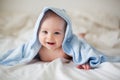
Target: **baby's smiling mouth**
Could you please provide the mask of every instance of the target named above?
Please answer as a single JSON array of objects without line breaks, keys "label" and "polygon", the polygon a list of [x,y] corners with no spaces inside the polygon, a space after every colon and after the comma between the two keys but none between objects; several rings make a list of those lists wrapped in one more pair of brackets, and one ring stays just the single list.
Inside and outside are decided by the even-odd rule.
[{"label": "baby's smiling mouth", "polygon": [[47,44],[52,45],[56,44],[53,42],[47,42]]}]

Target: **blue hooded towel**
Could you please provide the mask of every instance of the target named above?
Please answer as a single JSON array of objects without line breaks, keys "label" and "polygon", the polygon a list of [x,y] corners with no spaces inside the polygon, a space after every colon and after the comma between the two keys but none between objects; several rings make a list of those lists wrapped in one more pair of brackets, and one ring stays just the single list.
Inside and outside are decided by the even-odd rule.
[{"label": "blue hooded towel", "polygon": [[72,56],[73,60],[74,63],[78,65],[83,64],[87,62],[89,63],[91,67],[97,67],[100,63],[108,61],[113,62],[118,62],[120,61],[120,57],[109,57],[100,52],[87,43],[86,41],[82,39],[78,39],[76,35],[73,34],[72,29],[72,25],[69,17],[66,13],[65,10],[61,9],[59,9],[51,7],[45,7],[42,12],[38,18],[38,19],[35,25],[34,34],[32,39],[28,42],[12,50],[7,51],[9,52],[4,53],[4,56],[0,57],[0,64],[3,65],[13,65],[23,63],[27,63],[31,61],[38,53],[39,49],[41,48],[41,44],[38,39],[37,32],[38,34],[38,30],[40,26],[41,21],[46,11],[50,10],[54,12],[59,16],[64,19],[67,23],[65,35],[62,45],[62,47],[65,53],[68,55]]}]

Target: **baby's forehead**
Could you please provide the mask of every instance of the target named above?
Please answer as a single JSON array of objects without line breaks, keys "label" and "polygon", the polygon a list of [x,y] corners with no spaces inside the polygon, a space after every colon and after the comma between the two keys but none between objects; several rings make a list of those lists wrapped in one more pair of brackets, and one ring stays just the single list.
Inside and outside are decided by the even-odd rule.
[{"label": "baby's forehead", "polygon": [[64,24],[64,30],[66,30],[66,28],[67,22],[61,17],[57,14],[51,10],[47,10],[49,11],[46,11],[40,23],[40,25],[39,30],[40,30],[42,26],[41,25],[47,20],[51,18],[55,18],[63,23],[60,24]]},{"label": "baby's forehead", "polygon": [[63,18],[51,10],[47,10],[49,11],[46,11],[43,17],[43,21],[48,18],[56,18],[64,22],[66,22]]}]

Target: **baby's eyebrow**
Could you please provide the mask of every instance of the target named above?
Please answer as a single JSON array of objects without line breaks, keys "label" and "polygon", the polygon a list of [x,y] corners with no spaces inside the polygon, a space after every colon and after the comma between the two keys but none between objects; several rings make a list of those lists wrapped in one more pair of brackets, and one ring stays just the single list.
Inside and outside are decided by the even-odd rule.
[{"label": "baby's eyebrow", "polygon": [[54,32],[63,32],[65,30],[57,30]]},{"label": "baby's eyebrow", "polygon": [[[54,32],[63,32],[65,30],[61,29],[57,28],[59,29],[55,29]],[[44,28],[39,29],[42,30],[46,30],[46,31],[50,29]]]},{"label": "baby's eyebrow", "polygon": [[47,31],[49,29],[43,28],[42,28],[39,30],[43,30]]}]

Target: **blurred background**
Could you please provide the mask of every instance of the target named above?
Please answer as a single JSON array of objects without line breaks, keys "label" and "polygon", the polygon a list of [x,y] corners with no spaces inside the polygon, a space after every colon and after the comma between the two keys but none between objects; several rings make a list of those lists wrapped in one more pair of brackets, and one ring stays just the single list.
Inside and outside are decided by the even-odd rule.
[{"label": "blurred background", "polygon": [[0,0],[0,12],[15,12],[30,13],[35,13],[40,12],[41,9],[46,6],[50,6],[62,8],[72,11],[75,10],[85,11],[93,13],[96,12],[94,13],[99,13],[99,14],[103,12],[106,12],[111,14],[116,15],[120,17],[120,0],[73,0],[75,1],[71,0]]},{"label": "blurred background", "polygon": [[46,6],[50,6],[58,8],[65,9],[70,17],[71,17],[73,28],[74,33],[77,35],[80,33],[86,33],[86,35],[85,37],[88,42],[94,46],[100,49],[109,50],[113,50],[113,52],[119,53],[120,51],[120,0],[0,0],[0,45],[0,51],[6,51],[6,49],[9,49],[14,47],[25,42],[27,40],[31,39],[33,33],[33,29],[38,16],[41,12],[42,9]]}]

